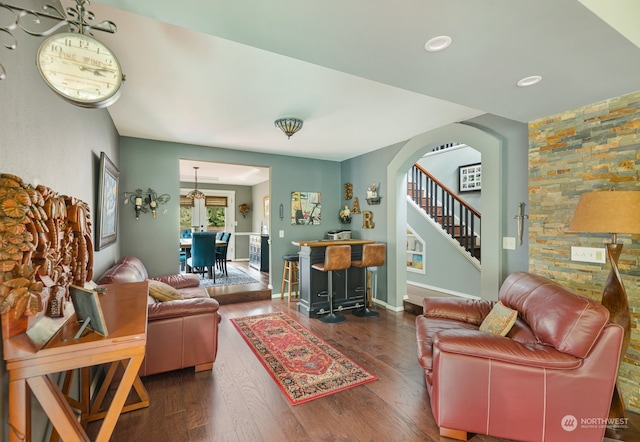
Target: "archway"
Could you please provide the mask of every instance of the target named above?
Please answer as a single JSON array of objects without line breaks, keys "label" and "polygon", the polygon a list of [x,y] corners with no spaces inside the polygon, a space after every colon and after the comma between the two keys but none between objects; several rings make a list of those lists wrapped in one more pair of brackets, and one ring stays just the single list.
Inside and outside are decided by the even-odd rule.
[{"label": "archway", "polygon": [[483,245],[481,251],[481,296],[485,299],[496,299],[501,282],[502,268],[502,255],[501,250],[503,189],[502,178],[502,153],[503,143],[493,135],[474,127],[460,123],[455,123],[415,136],[406,143],[387,166],[387,180],[389,196],[387,219],[388,256],[387,303],[393,308],[401,311],[403,298],[406,293],[406,282],[405,251],[403,246],[406,236],[406,171],[425,151],[451,141],[459,142],[472,146],[481,153],[483,169],[483,187],[481,199],[483,216],[482,229]]}]

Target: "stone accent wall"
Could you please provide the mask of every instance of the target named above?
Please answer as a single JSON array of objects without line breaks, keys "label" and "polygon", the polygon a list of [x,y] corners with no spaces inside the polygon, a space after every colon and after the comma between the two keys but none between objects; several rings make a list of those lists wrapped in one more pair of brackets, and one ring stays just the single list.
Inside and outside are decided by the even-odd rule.
[{"label": "stone accent wall", "polygon": [[[640,190],[640,92],[631,94],[600,102],[534,121],[529,124],[529,270],[554,280],[596,300],[600,300],[610,268],[609,264],[595,264],[571,261],[571,246],[604,248],[611,239],[611,234],[567,233],[580,194],[594,190],[612,188],[619,190]],[[618,235],[618,242],[625,244],[619,260],[620,273],[628,295],[632,319],[631,330],[631,343],[619,369],[619,385],[628,409],[640,413],[640,235]]]}]

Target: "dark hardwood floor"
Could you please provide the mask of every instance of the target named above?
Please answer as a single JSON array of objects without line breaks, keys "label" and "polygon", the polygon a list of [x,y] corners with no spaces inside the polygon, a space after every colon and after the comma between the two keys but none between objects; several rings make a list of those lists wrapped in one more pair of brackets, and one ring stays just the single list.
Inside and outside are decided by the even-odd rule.
[{"label": "dark hardwood floor", "polygon": [[[424,383],[423,371],[417,362],[415,338],[415,316],[409,312],[394,313],[382,309],[379,318],[358,318],[346,312],[347,322],[337,325],[325,324],[296,312],[296,303],[278,299],[222,305],[218,355],[212,371],[196,373],[189,369],[145,377],[141,379],[149,392],[151,403],[149,408],[122,414],[112,437],[113,441],[401,441],[452,441],[439,436],[430,408],[429,398]],[[231,318],[264,313],[282,310],[376,376],[378,380],[296,406],[291,406],[229,320]],[[630,421],[624,436],[627,441],[640,440],[640,416],[629,412]],[[503,440],[475,434],[471,440],[478,442],[498,441]],[[95,438],[97,423],[91,423],[88,431],[91,438]],[[266,285],[266,274],[261,279]]]}]

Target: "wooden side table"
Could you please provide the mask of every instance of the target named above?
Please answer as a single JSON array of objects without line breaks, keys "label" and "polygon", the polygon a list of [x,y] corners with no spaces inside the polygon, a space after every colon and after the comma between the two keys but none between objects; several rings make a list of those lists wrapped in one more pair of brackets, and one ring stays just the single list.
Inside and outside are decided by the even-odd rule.
[{"label": "wooden side table", "polygon": [[[133,386],[140,397],[142,406],[148,406],[148,396],[137,374],[144,358],[146,340],[148,286],[146,282],[108,285],[105,293],[99,296],[109,335],[104,337],[92,331],[77,340],[72,339],[80,327],[73,315],[43,348],[37,349],[24,333],[8,339],[3,339],[4,355],[9,376],[9,441],[31,440],[31,393],[37,399],[56,430],[65,442],[89,440],[65,395],[51,378],[50,374],[78,369],[87,374],[87,367],[111,363],[112,368],[121,363],[124,367],[124,373],[112,401],[106,411],[100,411],[98,418],[104,418],[96,440],[101,442],[109,440],[130,391]],[[87,417],[98,415],[98,410],[89,410]],[[89,401],[87,396],[79,402]],[[81,404],[86,408],[89,404]]]}]

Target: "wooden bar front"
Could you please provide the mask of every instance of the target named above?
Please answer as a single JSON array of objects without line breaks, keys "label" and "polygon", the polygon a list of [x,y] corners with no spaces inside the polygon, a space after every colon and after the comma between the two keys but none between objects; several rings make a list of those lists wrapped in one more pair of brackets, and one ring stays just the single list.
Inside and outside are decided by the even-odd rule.
[{"label": "wooden bar front", "polygon": [[[328,282],[327,273],[318,271],[311,268],[313,264],[324,262],[326,247],[337,245],[351,245],[351,260],[362,260],[362,245],[376,243],[372,240],[353,239],[349,240],[294,241],[292,244],[300,247],[299,258],[299,265],[300,279],[299,283],[300,299],[297,305],[298,310],[310,317],[316,317],[319,312],[329,312],[329,303],[326,295]],[[365,272],[363,268],[352,268],[342,271],[333,271],[333,306],[336,311],[364,306],[365,301],[364,292]]]}]

